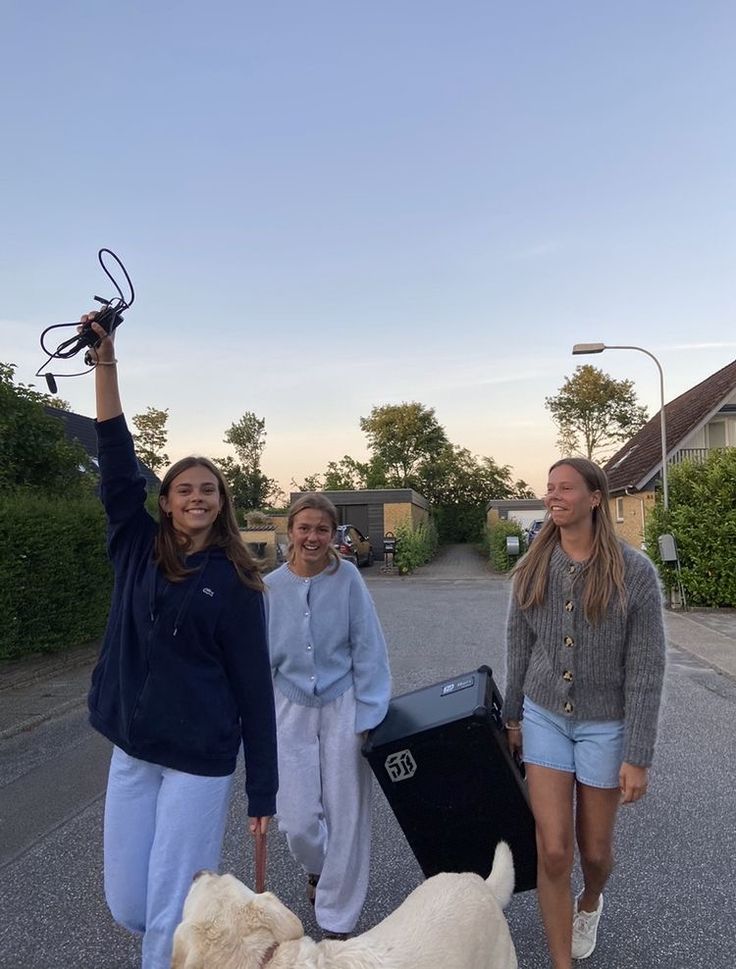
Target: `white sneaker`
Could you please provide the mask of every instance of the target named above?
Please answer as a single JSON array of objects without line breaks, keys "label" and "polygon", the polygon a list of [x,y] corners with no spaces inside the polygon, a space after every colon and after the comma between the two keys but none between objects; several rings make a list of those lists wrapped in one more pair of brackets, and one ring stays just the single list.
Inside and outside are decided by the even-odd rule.
[{"label": "white sneaker", "polygon": [[575,901],[572,934],[572,959],[584,959],[592,955],[596,945],[598,927],[603,906],[603,896],[601,893],[596,911],[592,912],[579,911],[580,894]]}]

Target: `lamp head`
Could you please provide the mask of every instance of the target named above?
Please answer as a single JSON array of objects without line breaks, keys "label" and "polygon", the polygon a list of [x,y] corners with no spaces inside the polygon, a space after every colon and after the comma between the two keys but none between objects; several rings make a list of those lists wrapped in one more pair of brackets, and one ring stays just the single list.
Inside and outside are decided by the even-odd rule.
[{"label": "lamp head", "polygon": [[579,355],[601,353],[606,349],[606,345],[603,343],[578,343],[573,346],[572,351],[572,355]]}]

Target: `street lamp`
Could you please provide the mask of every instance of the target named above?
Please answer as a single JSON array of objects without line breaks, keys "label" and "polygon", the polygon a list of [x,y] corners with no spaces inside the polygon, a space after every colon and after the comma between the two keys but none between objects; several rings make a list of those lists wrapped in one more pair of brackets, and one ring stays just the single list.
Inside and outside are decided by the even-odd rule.
[{"label": "street lamp", "polygon": [[639,351],[650,357],[655,363],[659,371],[660,381],[660,396],[661,400],[660,417],[662,464],[663,505],[666,512],[668,508],[668,489],[666,433],[664,386],[664,378],[662,368],[657,358],[649,351],[639,346],[619,345],[607,345],[603,343],[578,343],[573,346],[572,355],[582,355],[599,353],[611,349],[626,349]]}]

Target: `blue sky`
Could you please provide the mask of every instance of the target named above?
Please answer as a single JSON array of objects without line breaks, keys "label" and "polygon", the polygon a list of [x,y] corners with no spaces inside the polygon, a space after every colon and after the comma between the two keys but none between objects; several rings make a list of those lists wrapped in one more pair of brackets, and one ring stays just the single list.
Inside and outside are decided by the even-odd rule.
[{"label": "blue sky", "polygon": [[[580,362],[591,362],[618,378],[629,377],[652,414],[660,407],[657,369],[643,354],[613,350],[595,358],[570,357],[573,342],[638,343],[657,355],[664,369],[668,400],[736,358],[736,137],[734,133],[736,6],[731,2],[490,2],[414,0],[171,3],[5,0],[0,42],[2,227],[0,238],[0,360],[17,363],[19,378],[28,383],[43,359],[37,340],[43,325],[74,318],[110,289],[95,259],[101,245],[119,252],[132,276],[138,295],[117,340],[124,401],[129,416],[151,405],[170,408],[168,455],[228,453],[223,431],[247,409],[265,418],[268,436],[262,467],[283,484],[324,468],[329,460],[366,454],[359,421],[375,405],[415,400],[432,407],[453,442],[507,465],[539,491],[556,452],[556,433],[544,404]],[[78,413],[93,413],[92,377],[59,380],[60,393]]]}]

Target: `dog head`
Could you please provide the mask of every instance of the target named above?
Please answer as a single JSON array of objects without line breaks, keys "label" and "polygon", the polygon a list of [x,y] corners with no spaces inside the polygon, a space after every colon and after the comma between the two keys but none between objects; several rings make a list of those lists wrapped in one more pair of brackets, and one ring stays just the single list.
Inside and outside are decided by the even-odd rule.
[{"label": "dog head", "polygon": [[302,922],[270,892],[256,894],[231,874],[219,875],[209,872],[201,872],[195,878],[185,901],[182,920],[174,935],[171,969],[257,969],[268,951],[276,944],[301,938],[304,934]]}]

